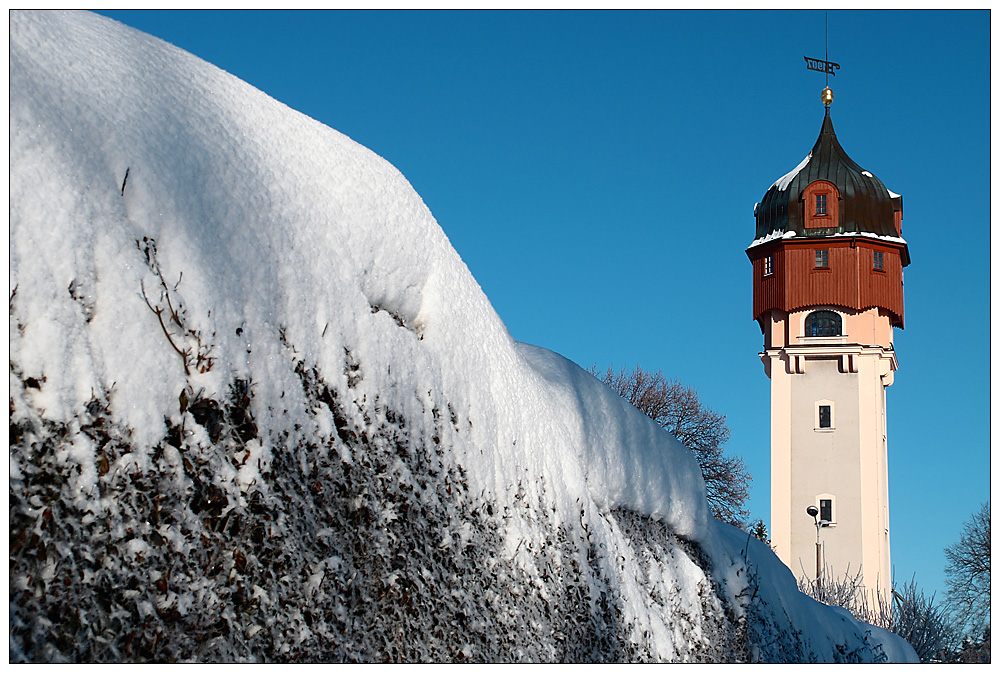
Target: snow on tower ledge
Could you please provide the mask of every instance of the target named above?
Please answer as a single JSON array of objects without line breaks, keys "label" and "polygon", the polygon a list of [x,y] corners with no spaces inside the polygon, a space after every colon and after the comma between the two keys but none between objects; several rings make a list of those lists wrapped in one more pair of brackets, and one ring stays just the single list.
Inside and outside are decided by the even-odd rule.
[{"label": "snow on tower ledge", "polygon": [[12,661],[187,660],[265,661],[440,660],[908,660],[914,653],[903,641],[798,594],[791,575],[763,544],[710,518],[698,465],[682,446],[579,367],[547,350],[515,343],[422,201],[396,168],[339,133],[296,112],[226,73],[162,41],[87,12],[17,12],[10,16],[10,640]]}]

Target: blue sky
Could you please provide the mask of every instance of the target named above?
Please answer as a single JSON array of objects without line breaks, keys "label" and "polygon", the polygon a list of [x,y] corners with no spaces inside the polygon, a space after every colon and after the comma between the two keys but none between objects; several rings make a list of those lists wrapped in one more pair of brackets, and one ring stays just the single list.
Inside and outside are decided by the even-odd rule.
[{"label": "blue sky", "polygon": [[[754,237],[753,207],[772,182],[796,166],[815,143],[823,118],[823,75],[806,69],[803,57],[825,55],[823,11],[495,12],[339,12],[111,11],[102,13],[186,49],[368,147],[396,165],[421,195],[516,339],[553,349],[583,366],[644,366],[697,388],[704,403],[726,416],[733,435],[727,450],[743,457],[753,475],[752,514],[769,522],[769,382],[757,357],[763,339],[751,315],[751,273],[745,250]],[[963,523],[990,495],[990,12],[830,11],[829,58],[842,66],[830,81],[835,97],[831,112],[839,141],[852,158],[904,198],[903,232],[913,261],[905,272],[906,329],[895,334],[900,369],[888,393],[891,545],[895,578],[944,594],[944,547],[957,540]]]}]

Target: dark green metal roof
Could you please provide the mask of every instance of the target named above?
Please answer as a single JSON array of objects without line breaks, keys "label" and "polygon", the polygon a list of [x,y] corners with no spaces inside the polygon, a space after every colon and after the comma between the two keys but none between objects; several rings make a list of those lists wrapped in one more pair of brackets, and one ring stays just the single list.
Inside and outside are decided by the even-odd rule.
[{"label": "dark green metal roof", "polygon": [[[755,242],[780,237],[794,230],[796,236],[822,236],[856,233],[896,238],[900,237],[895,228],[894,211],[902,209],[901,197],[890,193],[879,179],[850,159],[837,140],[828,106],[819,137],[808,157],[796,170],[780,179],[769,188],[756,210],[756,231]],[[828,229],[805,231],[801,196],[806,187],[817,180],[832,182],[840,192],[839,214],[840,220],[837,230]]]}]

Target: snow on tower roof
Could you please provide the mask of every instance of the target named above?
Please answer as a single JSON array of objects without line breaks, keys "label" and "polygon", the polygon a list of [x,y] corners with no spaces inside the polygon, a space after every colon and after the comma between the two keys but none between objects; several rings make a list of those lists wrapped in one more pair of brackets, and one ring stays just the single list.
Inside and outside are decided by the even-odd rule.
[{"label": "snow on tower roof", "polygon": [[800,235],[817,235],[817,232],[806,232],[800,200],[804,189],[814,181],[827,181],[836,186],[840,195],[839,211],[841,219],[836,232],[824,232],[818,235],[854,234],[905,243],[896,232],[894,211],[901,209],[900,197],[886,189],[879,179],[852,160],[840,145],[835,134],[829,109],[827,107],[820,133],[810,154],[791,171],[772,184],[756,209],[756,232],[754,241],[750,247],[784,236],[788,231]]}]

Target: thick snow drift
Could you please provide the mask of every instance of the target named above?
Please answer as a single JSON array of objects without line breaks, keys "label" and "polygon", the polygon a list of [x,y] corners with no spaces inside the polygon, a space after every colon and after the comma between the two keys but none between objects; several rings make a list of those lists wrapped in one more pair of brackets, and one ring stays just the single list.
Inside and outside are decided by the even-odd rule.
[{"label": "thick snow drift", "polygon": [[710,518],[698,465],[683,447],[578,366],[544,349],[515,343],[418,195],[394,167],[347,138],[181,50],[104,18],[84,13],[12,13],[10,66],[11,657],[37,660],[162,659],[711,659],[866,660],[912,656],[904,644],[797,594],[790,575],[766,548]]}]

